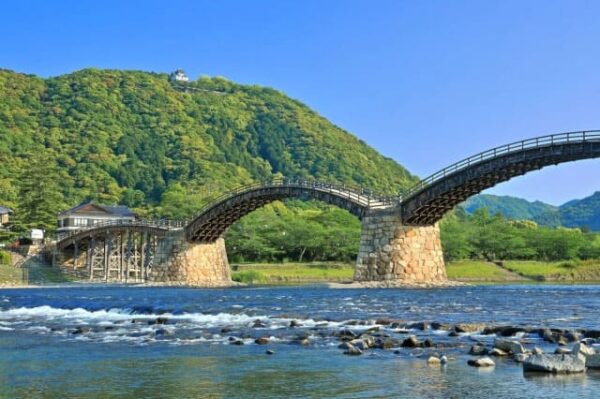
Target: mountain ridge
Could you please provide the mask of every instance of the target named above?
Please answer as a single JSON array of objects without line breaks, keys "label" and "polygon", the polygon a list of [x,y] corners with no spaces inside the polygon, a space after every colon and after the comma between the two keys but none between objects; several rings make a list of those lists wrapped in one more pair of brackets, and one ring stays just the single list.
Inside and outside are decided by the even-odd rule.
[{"label": "mountain ridge", "polygon": [[494,214],[499,213],[509,219],[520,220],[532,220],[541,225],[555,227],[561,226],[568,227],[588,228],[594,231],[600,231],[600,191],[596,191],[588,197],[570,200],[559,206],[550,205],[541,201],[529,201],[515,196],[500,196],[488,194],[480,194],[470,198],[461,205],[469,214],[480,208],[487,208],[490,213]]}]

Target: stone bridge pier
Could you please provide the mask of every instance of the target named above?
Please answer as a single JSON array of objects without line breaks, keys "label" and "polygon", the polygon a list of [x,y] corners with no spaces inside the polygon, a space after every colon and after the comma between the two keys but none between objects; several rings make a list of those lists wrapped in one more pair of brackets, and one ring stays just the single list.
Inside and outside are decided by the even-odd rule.
[{"label": "stone bridge pier", "polygon": [[215,287],[228,286],[232,284],[230,268],[226,251],[224,239],[220,238],[211,243],[202,243],[186,242],[183,233],[162,239],[158,244],[156,261],[151,273],[150,280],[156,282],[202,287]]},{"label": "stone bridge pier", "polygon": [[446,272],[441,245],[439,225],[435,224],[430,226],[412,226],[404,225],[397,207],[388,209],[368,210],[363,217],[359,251],[356,264],[354,277],[354,281],[371,281],[400,280],[410,282],[437,282],[447,280]]}]

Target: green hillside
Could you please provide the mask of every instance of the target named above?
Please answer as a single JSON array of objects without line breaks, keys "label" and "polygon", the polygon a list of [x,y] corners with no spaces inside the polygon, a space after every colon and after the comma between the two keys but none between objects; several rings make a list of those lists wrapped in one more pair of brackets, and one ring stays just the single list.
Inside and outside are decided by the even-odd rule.
[{"label": "green hillside", "polygon": [[594,231],[600,231],[600,191],[583,199],[570,201],[558,207],[538,201],[531,202],[524,199],[508,196],[499,196],[484,194],[478,195],[470,198],[461,205],[468,213],[473,214],[477,209],[486,208],[490,214],[501,214],[506,218],[514,220],[531,220],[541,225],[554,227],[558,226],[588,228]]},{"label": "green hillside", "polygon": [[514,220],[531,220],[535,221],[539,224],[547,226],[559,226],[561,222],[558,208],[540,201],[531,202],[524,199],[508,196],[498,196],[486,194],[481,194],[470,198],[462,205],[467,212],[472,213],[481,208],[487,208],[490,214],[500,213],[506,218]]},{"label": "green hillside", "polygon": [[596,231],[600,231],[600,191],[597,191],[592,195],[583,199],[570,201],[560,207],[560,214],[563,225],[570,227],[575,227],[584,226]]},{"label": "green hillside", "polygon": [[[0,203],[15,209],[25,219],[44,219],[48,228],[53,213],[86,200],[130,205],[143,215],[173,218],[191,217],[207,198],[238,185],[277,176],[320,179],[367,186],[383,193],[394,193],[417,180],[407,170],[392,160],[384,157],[359,139],[331,123],[305,105],[274,89],[236,84],[223,78],[201,78],[188,84],[186,91],[169,83],[167,74],[130,71],[86,69],[74,73],[46,79],[0,69]],[[38,191],[46,194],[28,202],[24,198]],[[39,201],[45,201],[46,210],[32,210]]]}]

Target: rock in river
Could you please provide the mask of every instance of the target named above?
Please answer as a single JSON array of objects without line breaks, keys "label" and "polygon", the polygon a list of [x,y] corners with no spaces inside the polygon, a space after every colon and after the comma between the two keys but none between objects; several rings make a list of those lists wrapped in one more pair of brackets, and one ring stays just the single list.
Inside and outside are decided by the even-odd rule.
[{"label": "rock in river", "polygon": [[256,344],[261,345],[265,345],[269,343],[270,341],[271,340],[267,337],[260,337],[255,340],[255,342]]},{"label": "rock in river", "polygon": [[590,347],[583,343],[579,342],[573,346],[572,353],[575,355],[582,355],[585,357],[590,356],[595,354],[595,350],[591,347]]},{"label": "rock in river", "polygon": [[495,366],[494,362],[491,358],[487,357],[481,357],[483,358],[476,359],[472,359],[468,360],[468,365],[475,367],[490,367]]},{"label": "rock in river", "polygon": [[362,355],[362,351],[359,349],[350,344],[349,345],[347,350],[343,352],[345,355],[349,355],[353,356],[358,355]]},{"label": "rock in river", "polygon": [[494,339],[494,347],[513,354],[518,354],[525,353],[523,346],[518,342],[512,340],[506,339]]},{"label": "rock in river", "polygon": [[541,355],[532,355],[525,360],[523,364],[523,370],[526,371],[546,372],[553,373],[580,373],[585,371],[585,362],[577,356],[564,354],[560,355],[556,354],[543,354]]},{"label": "rock in river", "polygon": [[420,343],[418,339],[415,335],[411,335],[404,340],[401,345],[403,347],[410,347],[412,348],[420,346]]},{"label": "rock in river", "polygon": [[600,369],[600,354],[594,354],[586,357],[585,364],[586,362],[586,367],[593,369]]},{"label": "rock in river", "polygon": [[477,343],[470,348],[469,353],[471,355],[479,356],[483,356],[487,354],[489,352],[488,351],[484,345],[480,343]]},{"label": "rock in river", "polygon": [[440,358],[433,356],[431,356],[427,359],[427,363],[433,365],[438,364],[442,363],[441,362]]}]

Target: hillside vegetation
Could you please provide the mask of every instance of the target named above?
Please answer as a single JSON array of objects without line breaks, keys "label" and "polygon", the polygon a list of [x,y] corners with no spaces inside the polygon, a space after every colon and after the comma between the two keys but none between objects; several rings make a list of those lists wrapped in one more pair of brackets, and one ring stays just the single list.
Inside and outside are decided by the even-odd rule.
[{"label": "hillside vegetation", "polygon": [[524,199],[508,196],[500,196],[481,194],[470,198],[461,205],[467,212],[472,213],[479,209],[485,208],[492,214],[500,213],[506,218],[514,220],[531,220],[541,225],[554,227],[558,226],[583,228],[595,231],[600,231],[600,191],[583,199],[570,201],[558,207],[538,201],[531,202]]},{"label": "hillside vegetation", "polygon": [[223,78],[202,78],[187,85],[185,90],[170,83],[166,74],[131,71],[86,69],[74,73],[46,79],[0,69],[0,203],[15,209],[23,225],[53,228],[55,212],[89,200],[110,204],[123,203],[150,217],[185,218],[192,217],[207,199],[235,186],[281,176],[306,179],[318,179],[365,186],[383,193],[395,193],[417,181],[408,171],[392,160],[382,156],[359,139],[334,125],[303,104],[273,89],[235,84]]}]

